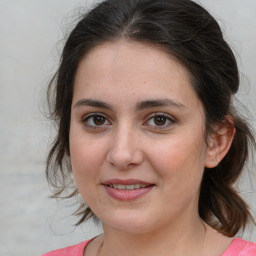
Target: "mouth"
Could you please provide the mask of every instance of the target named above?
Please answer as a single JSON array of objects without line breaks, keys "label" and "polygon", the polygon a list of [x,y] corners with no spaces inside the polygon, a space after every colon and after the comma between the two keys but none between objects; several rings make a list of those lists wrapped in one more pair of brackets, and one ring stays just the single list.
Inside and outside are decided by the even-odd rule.
[{"label": "mouth", "polygon": [[138,184],[132,184],[128,185],[118,184],[109,184],[111,185],[106,185],[108,186],[115,189],[122,190],[131,190],[145,188],[151,186],[151,185],[146,186],[148,185]]},{"label": "mouth", "polygon": [[106,181],[102,184],[105,188],[106,191],[109,196],[117,200],[122,201],[129,201],[134,200],[145,195],[151,191],[151,189],[156,185],[154,184],[153,184],[138,180],[125,180],[113,179],[115,180],[110,180]]}]

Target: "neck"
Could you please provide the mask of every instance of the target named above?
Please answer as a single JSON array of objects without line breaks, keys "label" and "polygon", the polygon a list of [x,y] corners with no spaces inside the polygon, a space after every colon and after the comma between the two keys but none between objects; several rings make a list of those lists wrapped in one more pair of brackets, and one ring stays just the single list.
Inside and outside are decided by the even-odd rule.
[{"label": "neck", "polygon": [[142,233],[129,233],[120,231],[107,226],[103,225],[104,231],[104,235],[101,247],[97,256],[113,255],[114,256],[135,256],[144,255],[151,256],[159,255],[163,256],[168,255],[182,255],[201,256],[202,254],[205,235],[205,228],[203,223],[199,217],[197,220],[192,222],[183,221],[180,223],[175,222],[170,226],[165,226],[154,232]]}]

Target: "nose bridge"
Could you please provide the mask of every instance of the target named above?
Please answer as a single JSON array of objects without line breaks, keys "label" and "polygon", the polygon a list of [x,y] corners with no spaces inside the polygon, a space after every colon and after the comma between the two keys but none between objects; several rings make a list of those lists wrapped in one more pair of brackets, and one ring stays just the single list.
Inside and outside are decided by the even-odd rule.
[{"label": "nose bridge", "polygon": [[108,159],[111,163],[119,168],[125,169],[132,166],[137,165],[143,160],[143,155],[140,147],[138,142],[140,137],[138,129],[131,123],[127,122],[123,122],[116,126],[113,136],[113,140],[108,155]]}]

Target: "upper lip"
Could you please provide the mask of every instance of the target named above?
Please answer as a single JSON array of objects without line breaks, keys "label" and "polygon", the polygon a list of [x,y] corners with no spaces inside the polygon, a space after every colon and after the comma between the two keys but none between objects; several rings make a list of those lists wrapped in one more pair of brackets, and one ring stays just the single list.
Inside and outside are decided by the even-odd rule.
[{"label": "upper lip", "polygon": [[125,185],[135,185],[137,184],[149,186],[149,185],[153,185],[154,184],[150,183],[136,179],[128,179],[124,180],[118,179],[109,179],[111,180],[107,180],[101,183],[104,185],[112,185],[116,184]]}]

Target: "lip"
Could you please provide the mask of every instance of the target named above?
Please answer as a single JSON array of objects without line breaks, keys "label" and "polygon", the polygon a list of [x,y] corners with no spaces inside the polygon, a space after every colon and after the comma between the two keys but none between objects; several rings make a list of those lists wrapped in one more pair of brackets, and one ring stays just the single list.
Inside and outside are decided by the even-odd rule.
[{"label": "lip", "polygon": [[[131,201],[141,197],[145,195],[150,192],[155,185],[155,184],[150,183],[143,181],[135,179],[129,179],[125,180],[117,179],[112,179],[110,180],[104,181],[102,184],[104,187],[108,195],[113,198],[120,201]],[[128,190],[124,190],[116,189],[112,187],[109,186],[114,184],[127,185],[133,185],[138,184],[146,186],[147,187]]]},{"label": "lip", "polygon": [[112,179],[110,180],[105,181],[101,184],[106,185],[120,184],[123,185],[132,185],[139,184],[149,186],[149,185],[153,185],[154,184],[150,183],[136,179],[129,179],[125,180],[117,179]]}]

